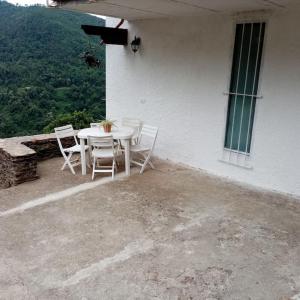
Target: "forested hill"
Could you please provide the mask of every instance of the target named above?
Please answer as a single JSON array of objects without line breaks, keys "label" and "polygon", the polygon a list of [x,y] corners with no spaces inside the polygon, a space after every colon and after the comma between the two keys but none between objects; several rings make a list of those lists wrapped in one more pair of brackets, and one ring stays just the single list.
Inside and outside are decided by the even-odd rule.
[{"label": "forested hill", "polygon": [[68,118],[75,112],[85,111],[80,116],[84,115],[87,120],[101,118],[105,113],[105,67],[102,63],[101,68],[93,69],[87,67],[80,55],[89,48],[89,41],[99,59],[104,62],[105,56],[105,47],[94,47],[98,41],[87,36],[80,28],[81,24],[104,25],[104,20],[88,15],[47,8],[39,6],[23,7],[12,5],[0,0],[0,137],[23,135],[41,133],[49,123],[59,123],[59,119]]}]

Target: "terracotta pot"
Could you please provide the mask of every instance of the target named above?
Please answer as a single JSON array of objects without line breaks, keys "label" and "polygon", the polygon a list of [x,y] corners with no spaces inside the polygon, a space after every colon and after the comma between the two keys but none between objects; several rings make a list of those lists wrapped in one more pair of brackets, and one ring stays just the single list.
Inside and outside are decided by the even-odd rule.
[{"label": "terracotta pot", "polygon": [[111,129],[112,125],[110,125],[106,124],[108,125],[103,125],[104,132],[109,133],[111,132]]}]

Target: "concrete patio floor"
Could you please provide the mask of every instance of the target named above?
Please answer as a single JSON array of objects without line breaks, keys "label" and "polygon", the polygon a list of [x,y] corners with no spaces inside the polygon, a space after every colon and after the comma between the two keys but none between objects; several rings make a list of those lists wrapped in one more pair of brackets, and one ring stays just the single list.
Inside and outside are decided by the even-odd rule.
[{"label": "concrete patio floor", "polygon": [[68,171],[60,172],[61,159],[53,159],[39,164],[40,180],[0,191],[0,299],[196,299],[248,299],[275,300],[300,299],[300,201],[279,195],[242,187],[181,166],[159,161],[157,170],[148,170],[142,175],[136,174],[131,177],[101,184],[102,180],[90,183],[90,177],[72,176]]}]

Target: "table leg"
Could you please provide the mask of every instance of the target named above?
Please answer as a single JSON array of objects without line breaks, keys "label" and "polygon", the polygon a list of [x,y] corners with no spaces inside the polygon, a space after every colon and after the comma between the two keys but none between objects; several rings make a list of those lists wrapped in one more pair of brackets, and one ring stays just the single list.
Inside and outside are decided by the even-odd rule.
[{"label": "table leg", "polygon": [[85,144],[85,139],[80,139],[81,155],[81,161],[82,175],[86,175],[86,161]]},{"label": "table leg", "polygon": [[125,172],[127,176],[130,176],[130,141],[131,141],[130,139],[126,139],[125,141],[124,139],[125,153]]}]

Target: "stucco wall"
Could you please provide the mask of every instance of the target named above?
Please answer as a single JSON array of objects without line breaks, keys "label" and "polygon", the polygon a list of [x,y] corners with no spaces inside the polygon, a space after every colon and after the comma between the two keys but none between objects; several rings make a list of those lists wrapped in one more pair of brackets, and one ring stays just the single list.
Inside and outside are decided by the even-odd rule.
[{"label": "stucco wall", "polygon": [[[251,160],[252,169],[246,169],[221,162],[222,157],[227,105],[228,98],[222,94],[228,90],[230,75],[236,18],[227,16],[213,16],[198,18],[184,18],[137,21],[127,24],[130,34],[130,41],[136,35],[142,37],[142,49],[134,55],[129,47],[115,46],[107,46],[107,115],[114,119],[120,119],[125,116],[139,118],[146,122],[160,127],[155,155],[206,170],[212,173],[265,188],[300,195],[300,49],[300,18],[300,7],[296,6],[289,10],[247,18],[254,21],[258,19],[267,21],[267,26],[261,76],[260,91],[264,98],[257,101],[252,147]],[[116,24],[117,20],[108,19],[107,26]]]}]

